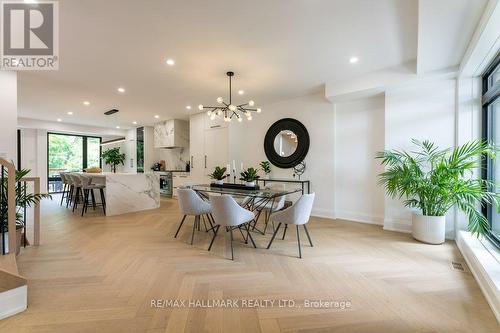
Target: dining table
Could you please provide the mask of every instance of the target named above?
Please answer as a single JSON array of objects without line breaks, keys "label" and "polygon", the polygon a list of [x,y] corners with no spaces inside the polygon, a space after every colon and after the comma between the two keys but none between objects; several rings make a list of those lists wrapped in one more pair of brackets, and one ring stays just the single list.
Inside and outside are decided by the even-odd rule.
[{"label": "dining table", "polygon": [[210,195],[229,195],[238,199],[241,199],[240,204],[255,213],[255,221],[252,227],[252,231],[257,231],[264,235],[266,231],[271,214],[266,214],[265,219],[265,226],[264,230],[259,230],[256,225],[263,210],[266,208],[273,212],[280,197],[296,193],[302,192],[302,188],[294,188],[280,190],[276,189],[262,188],[264,189],[248,189],[234,188],[216,187],[208,185],[192,185],[191,188],[199,194],[201,198],[208,201]]}]

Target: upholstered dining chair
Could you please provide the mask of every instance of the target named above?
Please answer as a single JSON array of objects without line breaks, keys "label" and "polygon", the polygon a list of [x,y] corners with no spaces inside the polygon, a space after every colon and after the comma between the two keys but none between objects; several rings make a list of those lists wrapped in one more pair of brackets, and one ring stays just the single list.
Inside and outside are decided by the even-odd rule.
[{"label": "upholstered dining chair", "polygon": [[[268,226],[268,222],[269,222],[268,216],[274,212],[279,211],[283,209],[285,205],[285,202],[286,196],[284,195],[274,200],[272,200],[266,203],[262,209],[264,213],[266,223],[264,229],[264,234],[265,234]],[[283,191],[286,189],[285,184],[273,184],[266,186],[265,189],[272,190],[276,190]]]},{"label": "upholstered dining chair", "polygon": [[183,215],[181,222],[174,236],[176,238],[187,216],[195,216],[191,239],[191,246],[193,243],[195,230],[198,226],[198,231],[200,228],[200,217],[206,216],[211,227],[212,227],[212,223],[211,218],[212,209],[209,203],[203,200],[194,190],[187,188],[179,188],[177,191],[178,201],[180,209]]},{"label": "upholstered dining chair", "polygon": [[278,225],[267,247],[269,250],[282,224],[289,225],[296,225],[297,238],[299,254],[299,258],[302,258],[301,246],[300,239],[299,226],[303,226],[309,241],[311,247],[314,247],[306,225],[309,221],[315,196],[315,192],[311,194],[305,194],[301,196],[295,204],[288,208],[278,212],[271,214],[270,219],[273,222],[278,222]]},{"label": "upholstered dining chair", "polygon": [[[256,247],[255,243],[250,233],[250,222],[254,221],[255,217],[254,213],[242,207],[236,202],[234,198],[228,195],[210,195],[210,202],[212,207],[212,211],[215,223],[215,232],[209,247],[207,251],[210,251],[219,230],[221,226],[226,228],[226,232],[229,231],[231,239],[231,260],[234,260],[233,239],[233,230],[238,229],[242,235],[245,243],[248,243],[248,239],[250,239],[255,249]],[[247,233],[246,238],[241,228],[243,226]]]}]

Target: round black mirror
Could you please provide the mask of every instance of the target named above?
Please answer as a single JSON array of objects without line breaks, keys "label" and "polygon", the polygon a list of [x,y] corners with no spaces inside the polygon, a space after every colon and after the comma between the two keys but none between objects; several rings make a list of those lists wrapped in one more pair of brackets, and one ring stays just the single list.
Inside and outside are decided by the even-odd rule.
[{"label": "round black mirror", "polygon": [[264,142],[264,150],[269,161],[274,165],[281,168],[292,168],[304,160],[308,152],[310,143],[309,139],[309,135],[304,125],[300,122],[291,118],[284,118],[274,123],[269,129],[266,134]]}]

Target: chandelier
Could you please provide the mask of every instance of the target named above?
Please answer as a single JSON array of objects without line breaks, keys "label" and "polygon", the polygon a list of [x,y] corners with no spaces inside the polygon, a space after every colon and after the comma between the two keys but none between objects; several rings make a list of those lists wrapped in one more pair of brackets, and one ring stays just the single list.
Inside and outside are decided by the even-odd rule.
[{"label": "chandelier", "polygon": [[217,117],[223,116],[225,122],[231,122],[233,117],[237,119],[241,123],[245,115],[248,121],[252,120],[252,112],[262,113],[260,108],[253,108],[255,103],[252,99],[246,103],[241,104],[237,105],[232,103],[232,77],[234,76],[234,72],[230,71],[226,73],[229,79],[229,101],[228,103],[224,101],[223,97],[218,97],[216,100],[219,106],[204,106],[200,104],[197,109],[201,110],[208,109],[207,114],[212,121]]}]

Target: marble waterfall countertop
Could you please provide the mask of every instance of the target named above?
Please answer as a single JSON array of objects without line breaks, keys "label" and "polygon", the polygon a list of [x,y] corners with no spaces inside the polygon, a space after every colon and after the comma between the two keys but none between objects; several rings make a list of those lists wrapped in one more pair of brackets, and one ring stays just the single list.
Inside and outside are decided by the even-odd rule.
[{"label": "marble waterfall countertop", "polygon": [[158,174],[150,173],[101,173],[95,174],[87,173],[86,176],[97,177],[105,177],[106,185],[105,195],[106,203],[106,215],[111,216],[151,209],[155,209],[160,207],[160,183]]}]

